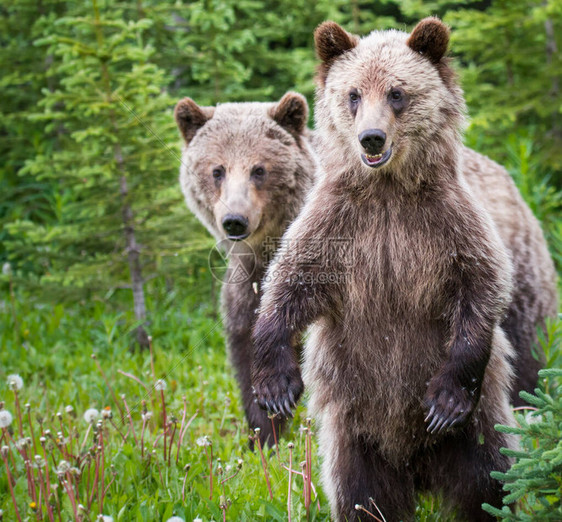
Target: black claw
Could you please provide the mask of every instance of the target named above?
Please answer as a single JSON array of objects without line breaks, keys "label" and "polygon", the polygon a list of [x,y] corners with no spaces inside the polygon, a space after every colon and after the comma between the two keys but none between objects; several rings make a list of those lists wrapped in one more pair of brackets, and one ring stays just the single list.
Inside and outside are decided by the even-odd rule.
[{"label": "black claw", "polygon": [[288,399],[291,406],[295,406],[295,397],[293,391],[289,390],[288,395]]},{"label": "black claw", "polygon": [[293,415],[292,416],[291,406],[288,399],[285,399],[283,406],[284,406],[284,410],[286,411],[286,417],[292,417]]}]

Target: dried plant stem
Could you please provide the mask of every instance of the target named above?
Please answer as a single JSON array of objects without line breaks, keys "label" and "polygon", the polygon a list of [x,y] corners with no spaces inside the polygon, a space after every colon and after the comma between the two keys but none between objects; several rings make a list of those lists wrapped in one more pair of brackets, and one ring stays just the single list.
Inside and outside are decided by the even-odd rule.
[{"label": "dried plant stem", "polygon": [[170,465],[171,458],[172,452],[172,448],[177,426],[176,422],[173,422],[173,428],[172,433],[170,439],[168,455],[168,460],[167,462],[169,467]]},{"label": "dried plant stem", "polygon": [[7,458],[2,450],[1,454],[5,465],[9,488],[16,516],[19,522],[23,522],[22,521],[17,505],[13,488],[12,484],[13,478],[10,471],[8,463]]},{"label": "dried plant stem", "polygon": [[213,492],[213,452],[212,443],[210,446],[210,454],[209,456],[209,451],[207,450],[207,446],[205,446],[205,452],[207,457],[209,469],[210,491],[210,500],[212,500]]},{"label": "dried plant stem", "polygon": [[122,395],[121,397],[123,401],[126,411],[130,430],[132,433],[136,444],[138,445],[138,441],[136,435],[132,418],[131,412],[126,401],[125,395]]},{"label": "dried plant stem", "polygon": [[16,415],[18,426],[19,437],[23,439],[23,427],[21,411],[19,400],[18,392],[15,388],[14,390],[15,404],[16,411]]},{"label": "dried plant stem", "polygon": [[288,446],[289,452],[289,472],[288,489],[287,506],[288,518],[288,522],[291,522],[291,504],[292,482],[292,466],[293,456],[292,454],[294,445],[290,442]]},{"label": "dried plant stem", "polygon": [[266,462],[262,447],[261,448],[261,443],[259,435],[260,433],[260,429],[256,427],[255,432],[256,434],[255,439],[257,444],[261,459],[262,466],[264,473],[267,486],[269,494],[271,501],[273,498],[267,467],[267,462]]},{"label": "dried plant stem", "polygon": [[273,415],[269,417],[272,425],[272,429],[274,441],[276,455],[277,455],[278,464],[281,465],[277,435],[274,420],[276,416],[277,415]]},{"label": "dried plant stem", "polygon": [[117,370],[117,372],[127,377],[132,379],[138,383],[140,385],[148,392],[150,391],[148,387],[138,378],[132,374],[125,372],[121,370]]},{"label": "dried plant stem", "polygon": [[359,504],[356,504],[355,507],[356,511],[361,511],[367,514],[371,517],[379,522],[384,522],[368,510],[363,506]]},{"label": "dried plant stem", "polygon": [[163,452],[164,462],[166,462],[167,439],[167,422],[166,405],[164,395],[164,390],[162,389],[161,388],[160,392],[162,407],[162,413],[164,432],[164,441]]},{"label": "dried plant stem", "polygon": [[[369,497],[370,502],[371,502],[381,517],[382,518],[382,522],[387,522],[384,516],[381,511],[378,507],[373,498]],[[432,500],[433,502],[433,499]],[[433,509],[433,506],[432,507]]]}]

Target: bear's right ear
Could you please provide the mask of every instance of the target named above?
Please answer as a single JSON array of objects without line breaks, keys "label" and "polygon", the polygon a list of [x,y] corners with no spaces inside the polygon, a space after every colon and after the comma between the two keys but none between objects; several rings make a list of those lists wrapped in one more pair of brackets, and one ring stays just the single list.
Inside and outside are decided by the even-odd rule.
[{"label": "bear's right ear", "polygon": [[359,37],[346,31],[336,23],[332,21],[326,21],[319,25],[314,32],[314,36],[316,52],[318,57],[322,62],[319,72],[320,83],[324,83],[327,73],[334,60],[346,52],[356,47],[359,42]]},{"label": "bear's right ear", "polygon": [[186,97],[179,101],[175,108],[174,113],[175,119],[186,144],[189,144],[199,129],[209,120],[213,117],[214,111],[214,107],[200,107],[190,98]]},{"label": "bear's right ear", "polygon": [[308,106],[306,98],[301,94],[294,92],[287,92],[275,106],[271,109],[269,113],[272,119],[276,121],[279,125],[292,134],[297,138],[305,130],[308,120]]}]

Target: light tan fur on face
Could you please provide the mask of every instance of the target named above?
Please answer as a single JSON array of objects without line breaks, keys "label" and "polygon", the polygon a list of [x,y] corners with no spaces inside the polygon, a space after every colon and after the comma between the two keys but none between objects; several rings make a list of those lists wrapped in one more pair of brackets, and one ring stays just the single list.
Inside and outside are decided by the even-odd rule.
[{"label": "light tan fur on face", "polygon": [[[299,177],[308,180],[315,167],[305,128],[308,111],[303,97],[294,93],[289,93],[278,103],[253,103],[221,104],[216,107],[209,118],[201,124],[202,118],[195,118],[201,126],[194,132],[187,126],[187,145],[183,150],[180,183],[188,205],[218,241],[227,238],[221,222],[227,214],[241,215],[248,220],[249,243],[257,245],[268,235],[272,237],[280,236],[288,223],[289,216],[295,216],[305,193],[295,197],[296,192],[303,192]],[[266,173],[261,183],[252,178],[252,170],[258,166],[264,169]],[[218,167],[224,169],[224,177],[218,184],[213,177],[213,170]],[[186,104],[187,110],[193,111],[193,103],[190,99]],[[181,101],[175,114],[182,114]]]}]

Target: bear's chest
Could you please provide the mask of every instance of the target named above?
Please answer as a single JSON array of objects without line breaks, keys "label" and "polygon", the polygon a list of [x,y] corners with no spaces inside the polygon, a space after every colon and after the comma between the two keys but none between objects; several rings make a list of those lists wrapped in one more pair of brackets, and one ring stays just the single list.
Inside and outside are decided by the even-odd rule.
[{"label": "bear's chest", "polygon": [[369,310],[385,310],[392,314],[416,310],[435,311],[441,308],[456,254],[454,244],[449,240],[446,228],[425,209],[421,208],[414,209],[378,207],[371,211],[371,220],[358,221],[357,233],[354,243],[354,262],[352,299],[360,298]]}]

